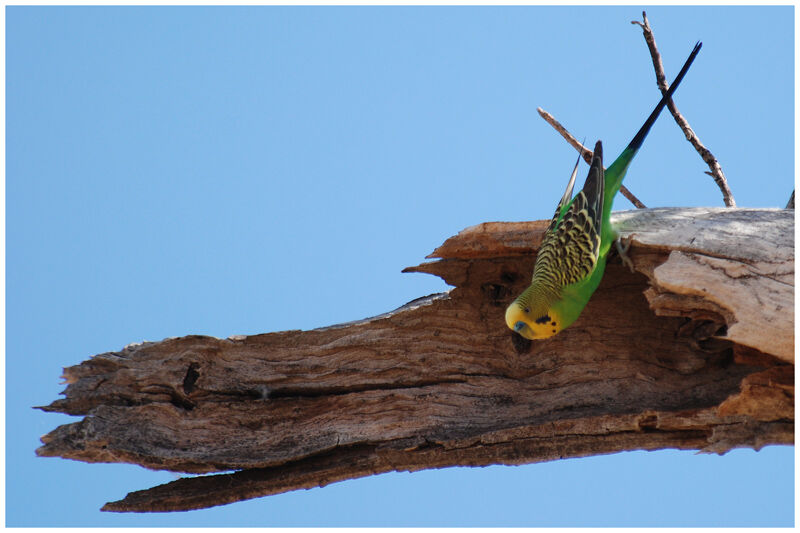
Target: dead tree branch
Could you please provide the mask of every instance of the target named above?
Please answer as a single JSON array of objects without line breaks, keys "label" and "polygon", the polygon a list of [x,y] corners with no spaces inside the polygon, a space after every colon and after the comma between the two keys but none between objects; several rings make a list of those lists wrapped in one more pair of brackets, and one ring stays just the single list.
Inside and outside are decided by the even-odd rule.
[{"label": "dead tree branch", "polygon": [[587,164],[591,164],[591,160],[593,156],[593,151],[580,142],[557,120],[548,112],[539,107],[537,111],[544,120],[549,124],[572,146],[579,152]]},{"label": "dead tree branch", "polygon": [[449,292],[422,298],[387,314],[357,322],[308,331],[289,331],[224,339],[195,335],[139,344],[98,355],[65,370],[66,396],[41,409],[83,416],[83,420],[58,427],[44,437],[37,454],[94,462],[128,462],[155,469],[197,473],[237,472],[185,478],[133,494],[104,506],[104,511],[147,512],[197,509],[384,472],[462,465],[521,464],[639,449],[679,448],[721,453],[734,448],[794,443],[794,223],[792,210],[696,209],[628,210],[612,217],[622,236],[632,239],[631,255],[637,274],[612,261],[598,290],[577,322],[556,337],[533,344],[508,331],[503,321],[504,307],[528,283],[535,254],[548,222],[480,224],[453,236],[431,255],[439,259],[405,270],[439,275],[454,287]]},{"label": "dead tree branch", "polygon": [[[714,179],[722,193],[725,205],[729,207],[735,207],[735,200],[719,163],[713,155],[701,142],[687,121],[677,109],[672,98],[667,103],[668,109],[689,141],[709,167],[711,172],[705,172]],[[662,94],[666,94],[669,88],[664,71],[662,60],[656,44],[654,36],[645,12],[643,10],[643,22],[635,21],[630,22],[641,27],[650,52],[656,76],[658,86]]]},{"label": "dead tree branch", "polygon": [[[541,108],[537,108],[538,114],[549,124],[572,146],[581,153],[587,164],[591,164],[591,159],[593,155],[593,151],[584,146],[575,137],[570,134],[566,128],[549,113]],[[620,192],[636,207],[640,209],[647,208],[644,204],[623,185],[620,185]]]}]

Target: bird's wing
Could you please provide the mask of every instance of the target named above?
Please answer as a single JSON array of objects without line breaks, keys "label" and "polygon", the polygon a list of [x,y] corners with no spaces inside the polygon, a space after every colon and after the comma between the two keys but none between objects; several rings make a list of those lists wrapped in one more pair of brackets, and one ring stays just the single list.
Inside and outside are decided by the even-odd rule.
[{"label": "bird's wing", "polygon": [[582,150],[581,150],[572,172],[566,189],[556,209],[553,217],[546,231],[546,235],[555,231],[569,204],[571,199],[578,168],[582,154]]},{"label": "bird's wing", "polygon": [[[568,205],[564,213],[564,197],[561,201],[540,249],[534,274],[535,279],[539,268],[546,277],[553,279],[562,287],[576,283],[585,279],[590,275],[598,261],[601,239],[604,189],[604,171],[602,163],[602,145],[599,140],[596,146],[590,170],[583,188]],[[574,171],[567,192],[571,192],[574,176]]]}]

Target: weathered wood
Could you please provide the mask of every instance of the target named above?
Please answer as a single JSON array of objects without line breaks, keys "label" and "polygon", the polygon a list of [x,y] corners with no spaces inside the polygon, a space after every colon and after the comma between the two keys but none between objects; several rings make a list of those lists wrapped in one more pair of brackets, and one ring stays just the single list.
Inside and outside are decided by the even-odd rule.
[{"label": "weathered wood", "polygon": [[225,339],[191,336],[135,345],[97,356],[63,371],[68,384],[64,397],[41,409],[86,416],[47,434],[36,453],[94,462],[132,462],[148,468],[197,473],[238,472],[185,478],[106,504],[104,510],[145,512],[196,509],[383,472],[461,465],[519,464],[637,449],[681,448],[723,453],[732,448],[794,443],[793,303],[793,211],[741,209],[652,209],[614,214],[623,234],[633,239],[630,254],[638,273],[633,274],[612,258],[603,282],[578,321],[555,338],[533,343],[511,333],[502,321],[506,304],[528,283],[534,256],[547,222],[483,224],[465,229],[430,255],[439,259],[405,270],[438,274],[454,287],[450,292],[422,298],[379,317],[310,331],[290,331]]}]

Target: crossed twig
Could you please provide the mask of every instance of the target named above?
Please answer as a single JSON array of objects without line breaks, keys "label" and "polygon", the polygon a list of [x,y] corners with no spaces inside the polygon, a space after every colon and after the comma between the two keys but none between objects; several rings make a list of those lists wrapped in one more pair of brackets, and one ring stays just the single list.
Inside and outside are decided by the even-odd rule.
[{"label": "crossed twig", "polygon": [[[671,98],[667,103],[667,107],[677,123],[681,128],[687,139],[694,147],[711,170],[704,172],[713,178],[722,192],[724,202],[727,207],[735,207],[735,200],[719,163],[713,155],[700,141],[688,122],[677,109]],[[664,95],[669,88],[664,71],[661,57],[656,45],[654,36],[645,13],[643,10],[643,22],[634,21],[630,22],[641,27],[653,61],[658,87]],[[590,163],[592,156],[592,151],[585,147],[560,124],[552,115],[540,108],[536,108],[539,114],[565,138],[570,145],[581,151],[586,162]],[[644,204],[635,197],[623,184],[619,191],[638,208],[645,208]]]}]

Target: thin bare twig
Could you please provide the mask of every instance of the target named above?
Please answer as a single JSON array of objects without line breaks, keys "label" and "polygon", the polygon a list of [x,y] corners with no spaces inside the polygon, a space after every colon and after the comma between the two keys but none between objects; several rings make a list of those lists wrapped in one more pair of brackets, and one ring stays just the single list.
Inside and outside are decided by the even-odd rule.
[{"label": "thin bare twig", "polygon": [[[712,176],[722,193],[725,205],[734,208],[736,204],[732,193],[728,185],[727,180],[718,162],[711,152],[702,144],[686,120],[677,109],[672,99],[669,99],[667,106],[675,120],[684,133],[687,139],[694,147],[712,171],[708,174]],[[641,27],[651,55],[656,76],[658,86],[662,94],[666,93],[669,87],[665,75],[661,57],[656,45],[654,36],[645,13],[643,10],[643,22],[635,21],[630,22]]]},{"label": "thin bare twig", "polygon": [[591,164],[591,160],[593,156],[593,151],[586,147],[567,131],[567,129],[551,115],[551,114],[539,107],[537,111],[543,119],[556,129],[568,143],[581,153],[587,164]]},{"label": "thin bare twig", "polygon": [[[550,114],[541,108],[536,108],[541,117],[559,132],[568,143],[581,153],[587,164],[591,164],[591,160],[594,152],[586,147],[567,131],[565,127]],[[620,192],[637,208],[642,209],[647,207],[623,185],[621,185]]]},{"label": "thin bare twig", "polygon": [[620,190],[621,194],[627,198],[633,205],[639,209],[644,209],[646,206],[623,185],[620,185]]}]

